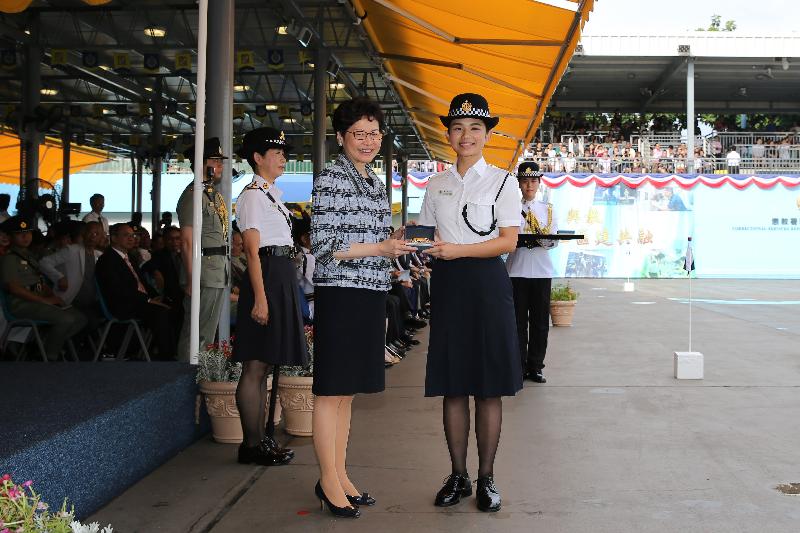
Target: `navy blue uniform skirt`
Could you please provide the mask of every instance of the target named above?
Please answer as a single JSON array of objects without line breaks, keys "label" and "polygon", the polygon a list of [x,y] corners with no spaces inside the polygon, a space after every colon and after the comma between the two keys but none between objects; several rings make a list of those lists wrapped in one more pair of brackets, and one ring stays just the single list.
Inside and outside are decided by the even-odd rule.
[{"label": "navy blue uniform skirt", "polygon": [[251,316],[255,298],[249,275],[249,268],[245,271],[240,289],[235,337],[233,343],[232,359],[236,361],[258,360],[272,364],[285,366],[304,365],[309,361],[302,316],[300,306],[295,263],[286,256],[262,256],[260,260],[269,313],[266,326],[256,323]]},{"label": "navy blue uniform skirt", "polygon": [[436,260],[432,268],[430,337],[425,388],[425,396],[474,396],[485,398],[515,395],[522,387],[522,374],[520,365],[512,286],[503,261],[499,258],[461,258],[453,260]]},{"label": "navy blue uniform skirt", "polygon": [[387,293],[368,289],[328,286],[315,286],[314,328],[314,354],[313,393],[319,396],[349,396],[358,393],[376,393],[385,390],[385,370],[384,363]]}]

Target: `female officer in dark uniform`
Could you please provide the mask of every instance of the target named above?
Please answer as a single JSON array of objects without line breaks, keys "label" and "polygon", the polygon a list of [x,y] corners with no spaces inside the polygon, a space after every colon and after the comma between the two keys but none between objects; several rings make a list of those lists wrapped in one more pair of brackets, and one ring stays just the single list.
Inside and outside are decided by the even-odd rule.
[{"label": "female officer in dark uniform", "polygon": [[475,423],[479,460],[476,503],[481,511],[498,511],[501,505],[500,495],[493,483],[493,464],[500,437],[502,414],[502,396],[511,396],[522,388],[522,381],[511,283],[500,255],[515,250],[519,226],[519,191],[508,173],[485,162],[482,151],[499,119],[490,115],[488,104],[482,96],[468,93],[455,96],[447,117],[441,117],[451,146],[457,155],[456,163],[450,169],[432,176],[428,184],[419,219],[420,224],[437,226],[438,240],[426,252],[435,258],[431,280],[431,323],[425,390],[426,396],[443,396],[444,429],[452,464],[452,473],[436,496],[435,506],[447,506],[457,504],[460,497],[473,494],[466,464],[470,424],[469,397],[475,397]]},{"label": "female officer in dark uniform", "polygon": [[[244,436],[238,455],[238,462],[268,465],[283,464],[291,460],[293,453],[276,445],[271,434],[265,434],[266,377],[271,365],[303,365],[307,363],[308,356],[298,296],[294,259],[297,252],[293,244],[290,213],[281,201],[282,193],[273,183],[283,173],[289,148],[281,131],[265,127],[253,130],[245,136],[239,155],[247,159],[255,174],[252,182],[242,191],[236,203],[238,229],[242,232],[244,250],[248,266],[240,290],[238,309],[237,333],[233,346],[233,359],[244,363],[236,395]],[[270,407],[270,419],[274,413],[274,397]],[[273,387],[277,389],[277,380],[273,379]],[[268,428],[274,427],[270,420]]]}]

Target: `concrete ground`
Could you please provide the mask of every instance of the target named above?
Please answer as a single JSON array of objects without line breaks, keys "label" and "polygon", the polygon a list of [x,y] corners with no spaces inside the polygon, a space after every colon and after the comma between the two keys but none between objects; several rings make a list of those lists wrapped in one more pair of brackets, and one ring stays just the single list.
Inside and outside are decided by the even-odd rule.
[{"label": "concrete ground", "polygon": [[[441,400],[423,398],[426,332],[420,334],[421,346],[388,372],[386,393],[356,398],[348,460],[351,479],[378,499],[376,507],[364,509],[359,520],[336,519],[321,510],[312,492],[318,473],[310,439],[290,439],[297,455],[292,465],[270,468],[241,466],[234,462],[236,447],[203,440],[173,459],[90,518],[124,532],[327,532],[486,531],[507,532],[800,532],[800,496],[787,496],[775,490],[777,484],[800,481],[800,283],[795,281],[695,280],[693,297],[707,300],[694,305],[693,349],[706,355],[704,381],[678,381],[673,378],[672,351],[688,349],[687,285],[686,280],[638,280],[635,292],[625,294],[620,280],[578,280],[571,283],[581,292],[573,328],[551,328],[545,386],[526,382],[524,391],[505,401],[503,433],[494,475],[503,496],[503,510],[494,514],[480,513],[472,497],[447,510],[432,506],[433,497],[450,468],[441,425]],[[471,476],[476,476],[477,456],[473,441],[469,460]]]}]

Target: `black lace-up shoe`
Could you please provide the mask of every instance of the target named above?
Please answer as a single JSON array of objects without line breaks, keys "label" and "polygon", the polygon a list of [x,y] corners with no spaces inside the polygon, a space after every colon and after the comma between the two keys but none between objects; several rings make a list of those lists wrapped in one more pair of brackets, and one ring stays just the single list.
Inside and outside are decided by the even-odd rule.
[{"label": "black lace-up shoe", "polygon": [[485,512],[495,512],[500,510],[501,506],[501,497],[495,485],[494,486],[493,476],[489,475],[477,479],[476,501],[478,509]]},{"label": "black lace-up shoe", "polygon": [[436,496],[435,505],[441,507],[451,506],[459,503],[461,497],[467,497],[472,495],[472,486],[468,474],[453,474],[444,479],[444,485],[439,491]]}]

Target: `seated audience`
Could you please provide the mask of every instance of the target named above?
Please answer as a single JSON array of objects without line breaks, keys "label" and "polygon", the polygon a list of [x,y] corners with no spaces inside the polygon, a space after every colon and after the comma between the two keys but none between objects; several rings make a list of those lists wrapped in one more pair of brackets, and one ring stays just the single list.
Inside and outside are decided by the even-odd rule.
[{"label": "seated audience", "polygon": [[80,311],[65,305],[64,301],[54,293],[46,282],[35,255],[30,250],[33,236],[32,223],[18,216],[10,218],[3,223],[3,231],[10,234],[11,244],[10,252],[0,259],[0,282],[8,300],[8,308],[15,317],[46,321],[50,324],[43,333],[44,349],[47,359],[53,361],[58,359],[66,341],[83,329],[88,321]]},{"label": "seated audience", "polygon": [[111,246],[99,259],[96,265],[96,277],[102,295],[111,314],[118,319],[140,319],[153,333],[155,342],[160,358],[166,360],[174,359],[176,352],[175,331],[170,327],[169,314],[170,308],[163,301],[154,288],[147,283],[142,272],[128,255],[136,243],[133,229],[128,224],[115,224],[111,229]]},{"label": "seated audience", "polygon": [[101,254],[97,247],[103,239],[103,228],[98,222],[81,223],[82,237],[77,239],[80,243],[69,244],[56,252],[41,259],[40,266],[43,273],[48,277],[55,287],[54,293],[66,303],[71,305],[80,311],[87,317],[89,329],[94,332],[100,324],[101,316],[97,301],[95,278],[95,265]]},{"label": "seated audience", "polygon": [[162,296],[164,303],[170,307],[170,321],[176,337],[183,323],[183,300],[185,293],[180,283],[181,261],[181,238],[180,229],[176,227],[171,227],[166,230],[164,237],[165,248],[153,252],[151,260],[147,262],[141,267],[143,272],[150,276],[154,281],[155,287]]}]

